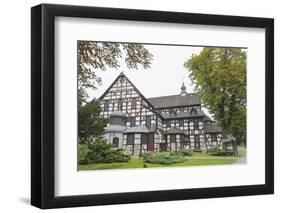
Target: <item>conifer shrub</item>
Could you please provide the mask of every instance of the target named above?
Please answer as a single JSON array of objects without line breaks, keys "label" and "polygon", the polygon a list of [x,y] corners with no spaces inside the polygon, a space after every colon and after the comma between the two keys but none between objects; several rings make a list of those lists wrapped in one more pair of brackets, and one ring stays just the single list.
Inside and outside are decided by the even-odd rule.
[{"label": "conifer shrub", "polygon": [[182,154],[174,154],[166,152],[157,152],[149,155],[145,155],[144,154],[143,159],[145,163],[162,164],[172,164],[176,163],[183,162],[186,160]]},{"label": "conifer shrub", "polygon": [[210,147],[207,151],[207,154],[214,156],[229,156],[234,155],[234,150],[226,150],[221,147],[222,146],[217,145],[215,146]]},{"label": "conifer shrub", "polygon": [[127,162],[129,161],[131,157],[127,155],[125,155],[123,150],[121,149],[112,148],[111,144],[109,144],[106,139],[100,138],[99,138],[94,141],[88,140],[89,141],[84,141],[84,143],[78,145],[78,160],[80,165],[99,163]]}]

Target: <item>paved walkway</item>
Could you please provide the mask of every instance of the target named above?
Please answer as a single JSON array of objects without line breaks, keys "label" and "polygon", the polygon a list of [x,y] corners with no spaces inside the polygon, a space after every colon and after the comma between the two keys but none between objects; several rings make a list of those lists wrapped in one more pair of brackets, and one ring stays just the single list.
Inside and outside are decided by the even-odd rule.
[{"label": "paved walkway", "polygon": [[246,164],[247,163],[246,158],[247,157],[243,156],[239,158],[234,164]]}]

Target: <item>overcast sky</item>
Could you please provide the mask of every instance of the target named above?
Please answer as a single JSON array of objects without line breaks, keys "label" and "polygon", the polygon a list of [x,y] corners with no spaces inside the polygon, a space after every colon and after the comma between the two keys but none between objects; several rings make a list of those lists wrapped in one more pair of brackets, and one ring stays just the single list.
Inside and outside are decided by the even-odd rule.
[{"label": "overcast sky", "polygon": [[91,99],[100,97],[103,93],[110,85],[120,73],[122,70],[125,74],[140,91],[146,98],[153,97],[171,95],[179,94],[181,85],[184,82],[187,88],[187,92],[193,92],[193,87],[190,80],[188,76],[189,72],[183,65],[185,61],[189,59],[193,54],[198,54],[202,49],[202,47],[182,46],[153,45],[144,45],[154,57],[150,69],[128,69],[122,58],[120,61],[120,68],[116,69],[109,68],[105,71],[97,70],[97,74],[102,80],[102,85],[97,88],[99,89],[92,91],[88,91]]},{"label": "overcast sky", "polygon": [[[153,60],[150,69],[145,69],[139,68],[138,70],[134,69],[128,69],[124,61],[124,58],[120,59],[120,67],[117,69],[108,68],[106,71],[96,70],[96,75],[102,78],[102,85],[96,90],[88,90],[89,100],[95,98],[99,98],[117,77],[122,71],[146,98],[162,96],[173,95],[179,94],[182,83],[184,82],[187,88],[187,92],[190,93],[194,92],[194,86],[189,78],[189,71],[183,66],[184,62],[190,58],[194,54],[199,54],[203,47],[183,46],[154,45],[153,45],[144,45],[153,55]],[[213,117],[204,107],[203,109],[208,116]]]}]

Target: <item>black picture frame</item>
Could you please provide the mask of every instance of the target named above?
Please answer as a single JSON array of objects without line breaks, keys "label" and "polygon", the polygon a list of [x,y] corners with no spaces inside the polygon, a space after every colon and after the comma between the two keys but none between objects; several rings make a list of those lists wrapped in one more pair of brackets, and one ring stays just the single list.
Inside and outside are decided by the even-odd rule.
[{"label": "black picture frame", "polygon": [[[270,194],[274,193],[274,20],[269,18],[244,17],[202,14],[156,11],[121,9],[95,7],[42,4],[31,8],[31,123],[31,204],[37,207],[45,209],[50,208],[85,206],[130,203],[148,202],[220,197]],[[266,120],[265,149],[265,184],[259,185],[233,186],[206,188],[151,191],[123,193],[63,196],[57,197],[54,195],[55,183],[54,159],[55,103],[55,89],[54,80],[55,76],[54,61],[54,21],[57,16],[69,17],[92,18],[154,22],[191,24],[244,27],[259,28],[265,29],[266,38],[265,59],[265,75],[266,103],[265,110]]]}]

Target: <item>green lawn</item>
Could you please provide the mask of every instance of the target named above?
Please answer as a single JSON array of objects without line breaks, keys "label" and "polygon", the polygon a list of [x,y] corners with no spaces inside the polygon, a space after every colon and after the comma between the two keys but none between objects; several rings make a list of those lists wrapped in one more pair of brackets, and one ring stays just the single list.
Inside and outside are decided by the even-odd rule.
[{"label": "green lawn", "polygon": [[[238,149],[238,157],[228,156],[223,157],[215,156],[211,156],[206,153],[206,150],[201,153],[194,153],[192,157],[186,157],[186,161],[178,163],[168,165],[162,164],[157,164],[145,163],[145,168],[166,167],[190,166],[200,166],[213,165],[232,164],[236,162],[239,157],[246,156],[246,148],[243,146],[239,146]],[[79,165],[79,170],[93,170],[114,169],[138,168],[144,168],[144,162],[143,160],[138,158],[139,157],[132,157],[132,158],[129,162],[123,163],[100,163],[88,165]]]},{"label": "green lawn", "polygon": [[[200,158],[194,157],[189,157],[191,158],[187,158],[185,162],[183,162],[167,165],[161,164],[157,164],[145,163],[145,164],[147,168],[160,167],[167,167],[186,166],[191,166],[212,165],[230,164],[234,163],[237,159],[238,158],[228,157],[208,157],[210,158],[204,157]],[[144,168],[144,164],[143,160],[139,159],[132,159],[128,162],[124,163],[102,163],[87,165],[79,165],[79,170],[90,170],[109,169],[114,169],[135,168]]]}]

